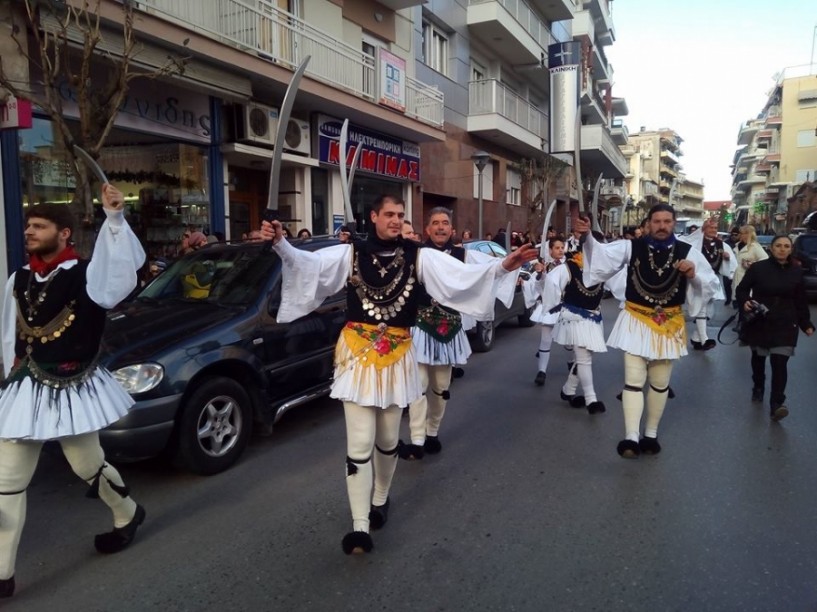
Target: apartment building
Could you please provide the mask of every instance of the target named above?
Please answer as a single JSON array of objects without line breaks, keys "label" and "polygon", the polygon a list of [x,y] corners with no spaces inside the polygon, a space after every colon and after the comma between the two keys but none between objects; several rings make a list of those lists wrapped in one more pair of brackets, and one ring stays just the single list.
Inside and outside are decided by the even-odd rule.
[{"label": "apartment building", "polygon": [[796,207],[790,211],[789,203],[804,184],[814,181],[817,174],[817,65],[806,65],[786,68],[779,74],[764,106],[757,118],[745,122],[739,130],[737,148],[734,158],[732,196],[737,212],[737,222],[755,224],[761,232],[784,232],[800,226],[803,218],[808,212]]},{"label": "apartment building", "polygon": [[[343,118],[351,121],[349,144],[362,149],[361,162],[354,181],[352,203],[359,226],[366,230],[369,203],[381,192],[402,194],[411,210],[417,186],[423,181],[420,142],[443,140],[444,93],[415,77],[418,39],[413,26],[414,7],[423,0],[277,0],[198,2],[171,0],[140,0],[135,7],[134,29],[141,46],[135,65],[150,68],[161,65],[169,55],[185,59],[184,73],[162,79],[133,81],[100,159],[112,183],[126,194],[129,219],[153,256],[173,256],[184,230],[191,227],[237,239],[258,225],[268,199],[270,161],[274,147],[284,147],[279,196],[281,214],[294,232],[304,226],[317,234],[332,232],[345,220],[339,176],[339,130]],[[24,207],[42,201],[71,202],[74,187],[61,143],[49,118],[37,111],[32,129],[2,131],[2,171],[11,268],[22,263],[21,227]],[[102,0],[103,43],[95,70],[104,71],[107,59],[122,49],[123,13],[120,1]],[[278,109],[294,70],[307,55],[310,59],[283,142],[276,142]],[[62,87],[64,115],[76,126],[77,109],[70,83]],[[31,84],[38,82],[32,65]]]},{"label": "apartment building", "polygon": [[[611,96],[612,70],[604,51],[615,38],[608,0],[430,0],[414,10],[415,45],[419,52],[416,59],[416,78],[437,87],[445,96],[445,142],[427,140],[420,145],[422,178],[417,187],[424,212],[442,204],[454,210],[457,229],[477,231],[479,182],[482,177],[484,233],[493,233],[510,222],[515,229],[541,230],[530,226],[528,203],[537,196],[521,168],[524,160],[541,159],[549,153],[549,102],[548,45],[575,40],[582,42],[581,91],[581,159],[586,188],[601,171],[608,178],[624,177],[625,162],[611,135],[611,120],[627,111],[625,102]],[[576,190],[566,174],[545,198],[559,197],[560,204],[553,224],[563,231],[567,226],[571,202],[576,206]],[[472,159],[475,153],[487,153],[481,176]],[[626,132],[620,124],[616,137],[626,139]],[[419,208],[415,210],[415,222],[422,220]]]},{"label": "apartment building", "polygon": [[700,222],[703,218],[704,185],[689,178],[683,173],[681,144],[683,140],[680,135],[670,128],[662,128],[658,130],[648,130],[643,125],[638,133],[629,134],[629,143],[621,148],[628,164],[628,171],[625,179],[627,198],[630,207],[640,207],[642,216],[655,203],[664,203],[673,205],[676,209],[678,217]]}]

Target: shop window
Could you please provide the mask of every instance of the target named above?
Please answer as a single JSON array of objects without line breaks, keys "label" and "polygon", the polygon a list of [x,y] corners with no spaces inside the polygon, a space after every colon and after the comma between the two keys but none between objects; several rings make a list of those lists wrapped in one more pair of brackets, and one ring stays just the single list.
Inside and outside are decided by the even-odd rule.
[{"label": "shop window", "polygon": [[[208,183],[205,148],[114,128],[98,161],[112,184],[124,193],[128,222],[142,242],[150,258],[160,257],[171,258],[178,254],[185,231],[210,231],[210,191]],[[36,118],[32,129],[20,131],[20,148],[23,208],[43,202],[61,202],[72,207],[77,223],[74,239],[80,252],[86,255],[90,253],[96,233],[105,218],[98,196],[99,184],[92,185],[96,196],[91,210],[73,199],[76,190],[68,156],[50,120]]]}]

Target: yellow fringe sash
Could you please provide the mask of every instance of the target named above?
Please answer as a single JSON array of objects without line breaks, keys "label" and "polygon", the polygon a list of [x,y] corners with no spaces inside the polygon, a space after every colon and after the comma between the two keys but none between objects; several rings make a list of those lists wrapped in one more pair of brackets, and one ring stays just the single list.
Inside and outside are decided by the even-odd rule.
[{"label": "yellow fringe sash", "polygon": [[[404,357],[411,346],[411,337],[410,330],[406,328],[390,327],[384,324],[374,325],[356,322],[348,322],[342,331],[341,338],[348,348],[352,355],[351,360],[359,362],[363,366],[374,366],[377,370],[381,370],[394,364]],[[339,363],[335,365],[341,366],[346,364]]]},{"label": "yellow fringe sash", "polygon": [[641,306],[626,300],[625,308],[629,313],[652,330],[668,339],[685,345],[687,340],[684,314],[680,306],[657,307],[653,308]]}]

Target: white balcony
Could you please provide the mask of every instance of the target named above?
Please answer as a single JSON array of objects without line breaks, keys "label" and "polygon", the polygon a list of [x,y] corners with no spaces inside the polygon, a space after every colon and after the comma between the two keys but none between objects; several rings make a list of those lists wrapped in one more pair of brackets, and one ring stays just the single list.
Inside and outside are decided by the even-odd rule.
[{"label": "white balcony", "polygon": [[527,155],[542,152],[546,141],[548,129],[548,117],[545,113],[495,79],[488,79],[469,82],[469,110],[467,120],[467,132],[478,134],[516,152]]},{"label": "white balcony", "polygon": [[[281,9],[269,0],[256,0],[251,4],[236,0],[208,0],[204,2],[191,2],[187,0],[140,0],[137,4],[139,10],[196,32],[275,63],[294,69],[306,55],[312,56],[305,74],[310,77],[372,102],[376,100],[376,62],[374,57],[340,40]],[[442,127],[444,103],[442,93],[410,78],[407,83],[407,116],[438,127]]]},{"label": "white balcony", "polygon": [[749,121],[742,126],[739,132],[738,139],[738,145],[747,145],[751,144],[755,136],[762,126],[757,121]]},{"label": "white balcony", "polygon": [[602,172],[605,177],[616,178],[623,178],[627,171],[627,161],[615,143],[609,131],[605,125],[582,125],[581,130],[581,148],[582,164],[598,172]]},{"label": "white balcony", "polygon": [[589,11],[595,24],[597,38],[600,45],[605,46],[611,45],[615,40],[615,31],[613,23],[609,0],[584,0],[583,5],[584,9]]},{"label": "white balcony", "polygon": [[531,0],[531,2],[548,21],[558,21],[570,19],[576,9],[576,3],[572,0]]},{"label": "white balcony", "polygon": [[629,134],[628,129],[624,123],[620,119],[615,119],[612,123],[610,129],[613,140],[619,147],[626,146],[629,141]]},{"label": "white balcony", "polygon": [[534,64],[545,60],[548,45],[555,42],[545,22],[541,20],[524,0],[470,0],[467,12],[467,24],[473,35],[480,39],[505,60],[513,64]]}]

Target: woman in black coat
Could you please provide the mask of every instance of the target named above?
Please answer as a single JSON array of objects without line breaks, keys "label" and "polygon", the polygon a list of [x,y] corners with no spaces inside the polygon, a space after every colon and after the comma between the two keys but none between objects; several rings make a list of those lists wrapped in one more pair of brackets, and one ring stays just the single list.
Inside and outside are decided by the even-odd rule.
[{"label": "woman in black coat", "polygon": [[[766,355],[770,357],[772,373],[770,402],[772,420],[778,421],[788,415],[788,409],[784,406],[788,359],[793,355],[798,336],[798,327],[810,337],[814,332],[804,288],[802,270],[791,258],[792,242],[788,236],[777,235],[773,240],[770,248],[772,255],[769,259],[758,261],[751,265],[736,290],[736,299],[747,320],[741,328],[741,343],[751,347],[752,353],[751,362],[753,383],[752,401],[763,401],[764,393]],[[751,316],[756,312],[758,303],[769,309],[765,315]]]}]

